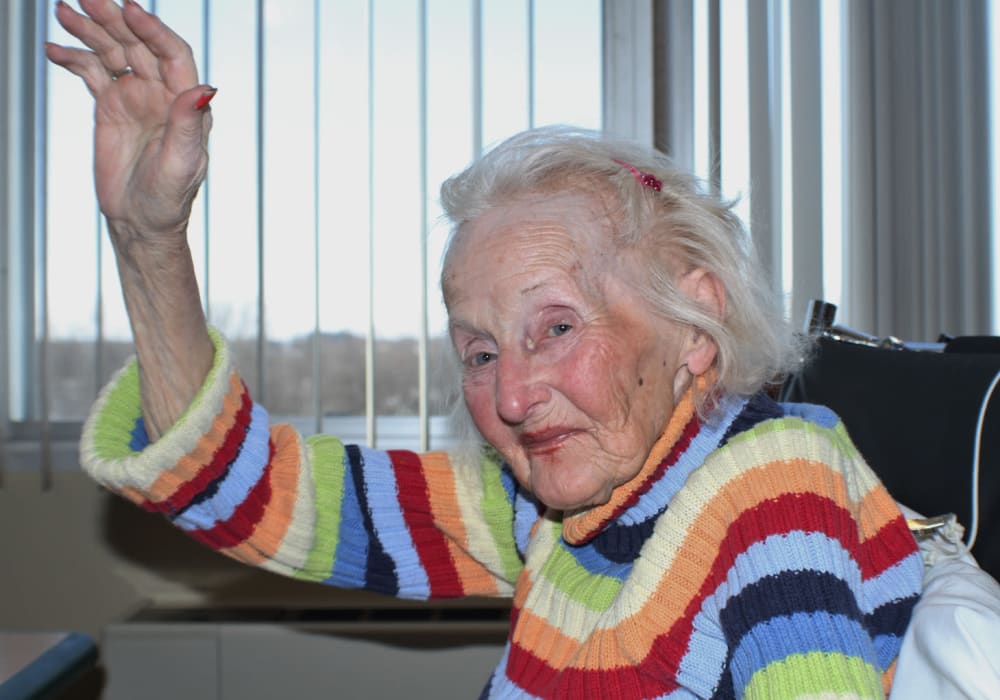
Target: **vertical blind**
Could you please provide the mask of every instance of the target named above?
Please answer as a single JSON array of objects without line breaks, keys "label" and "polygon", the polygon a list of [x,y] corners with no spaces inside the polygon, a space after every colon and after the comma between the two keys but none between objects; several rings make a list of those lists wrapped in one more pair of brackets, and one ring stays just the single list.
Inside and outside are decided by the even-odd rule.
[{"label": "vertical blind", "polygon": [[[896,273],[891,259],[873,259],[871,250],[915,250],[874,205],[925,198],[947,215],[922,236],[973,241],[992,272],[991,293],[973,293],[976,318],[989,316],[997,332],[997,217],[979,197],[942,201],[955,187],[904,192],[894,172],[913,169],[910,147],[894,155],[880,126],[891,116],[894,133],[924,133],[923,150],[948,152],[952,133],[967,145],[969,122],[991,156],[992,172],[963,150],[962,168],[997,187],[996,48],[983,42],[999,13],[981,0],[959,3],[780,0],[146,0],[191,43],[205,82],[216,85],[210,176],[196,203],[190,234],[209,320],[229,336],[251,388],[271,412],[309,433],[321,430],[386,447],[446,447],[448,395],[454,392],[436,275],[447,231],[439,219],[436,186],[492,143],[527,126],[558,122],[605,129],[657,145],[737,204],[794,320],[813,296],[841,304],[840,320],[870,331],[907,335],[906,328],[875,316],[885,275],[868,275],[869,267]],[[91,100],[77,79],[42,65],[39,46],[42,40],[67,41],[42,0],[4,7],[7,70],[1,78],[8,178],[0,204],[7,224],[0,318],[8,332],[0,350],[0,429],[39,448],[26,463],[35,469],[51,438],[71,441],[97,389],[132,350],[112,255],[94,200],[90,167]],[[952,23],[965,33],[955,67],[883,61],[893,42],[918,41],[940,48]],[[964,102],[939,101],[933,120],[911,108],[904,88],[925,96],[957,94]],[[975,77],[971,89],[952,93],[953,69]],[[934,260],[908,285],[936,284]],[[905,319],[913,300],[896,295],[892,309]]]},{"label": "vertical blind", "polygon": [[[438,268],[447,232],[437,201],[437,185],[491,144],[530,125],[559,122],[600,129],[601,3],[597,0],[456,1],[448,0],[155,0],[145,4],[190,42],[204,82],[215,85],[209,178],[196,201],[189,236],[209,321],[230,337],[239,365],[256,397],[278,418],[289,420],[306,433],[325,431],[368,444],[420,449],[447,445],[449,431],[447,411],[452,385],[444,317],[437,286]],[[77,78],[39,64],[48,85],[39,90],[38,139],[48,153],[38,159],[42,180],[34,249],[19,256],[35,274],[30,320],[22,322],[9,359],[9,425],[78,425],[98,389],[132,351],[111,248],[92,194],[91,99]],[[36,39],[75,43],[40,4]]]}]

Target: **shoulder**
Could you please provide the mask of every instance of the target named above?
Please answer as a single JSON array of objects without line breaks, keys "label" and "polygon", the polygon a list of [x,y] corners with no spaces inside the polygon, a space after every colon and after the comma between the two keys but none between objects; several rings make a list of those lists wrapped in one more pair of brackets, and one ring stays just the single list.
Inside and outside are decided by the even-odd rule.
[{"label": "shoulder", "polygon": [[763,395],[757,395],[749,400],[739,415],[735,417],[719,447],[706,458],[698,476],[720,491],[742,490],[750,487],[762,497],[774,497],[789,493],[808,493],[830,497],[843,505],[863,501],[876,491],[885,491],[880,482],[851,440],[843,423],[833,411],[823,406],[807,404],[778,403]]},{"label": "shoulder", "polygon": [[751,446],[760,453],[760,459],[778,459],[795,456],[820,458],[837,454],[850,460],[863,460],[850,438],[842,421],[834,411],[822,405],[798,403],[779,403],[762,394],[758,394],[747,401],[742,411],[733,420],[717,452],[724,452],[728,449],[740,452]]}]

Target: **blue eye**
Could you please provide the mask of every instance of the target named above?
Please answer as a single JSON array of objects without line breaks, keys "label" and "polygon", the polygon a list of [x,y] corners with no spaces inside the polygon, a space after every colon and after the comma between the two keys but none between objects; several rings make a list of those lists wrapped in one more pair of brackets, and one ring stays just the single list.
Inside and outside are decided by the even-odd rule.
[{"label": "blue eye", "polygon": [[492,361],[495,357],[494,353],[487,352],[478,352],[472,355],[468,360],[469,364],[474,367],[482,366]]},{"label": "blue eye", "polygon": [[548,333],[551,336],[556,337],[564,335],[572,330],[573,326],[569,324],[565,323],[561,323],[550,327]]}]

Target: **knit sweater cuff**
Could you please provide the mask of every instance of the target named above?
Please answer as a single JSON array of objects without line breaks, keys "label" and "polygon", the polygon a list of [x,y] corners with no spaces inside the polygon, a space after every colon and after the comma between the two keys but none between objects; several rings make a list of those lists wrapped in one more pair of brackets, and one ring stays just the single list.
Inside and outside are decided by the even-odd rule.
[{"label": "knit sweater cuff", "polygon": [[181,457],[192,452],[202,437],[211,431],[215,418],[220,412],[235,375],[228,345],[216,330],[210,328],[209,332],[215,349],[213,364],[193,401],[173,426],[156,442],[149,442],[143,423],[137,359],[133,357],[118,371],[101,391],[84,424],[80,446],[81,466],[98,482],[135,500],[144,495],[163,473],[175,465]]}]

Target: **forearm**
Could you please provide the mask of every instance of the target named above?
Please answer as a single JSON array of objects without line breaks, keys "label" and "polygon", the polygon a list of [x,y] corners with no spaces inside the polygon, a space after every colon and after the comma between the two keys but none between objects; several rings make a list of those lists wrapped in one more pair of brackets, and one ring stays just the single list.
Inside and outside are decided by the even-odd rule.
[{"label": "forearm", "polygon": [[[156,245],[116,244],[117,260],[124,298],[132,329],[138,361],[144,422],[150,438],[155,440],[174,424],[192,402],[212,365],[214,351],[203,312],[191,254],[185,236],[176,236],[169,242],[158,241]],[[135,240],[139,237],[123,235],[121,231],[112,231],[112,240]]]}]

